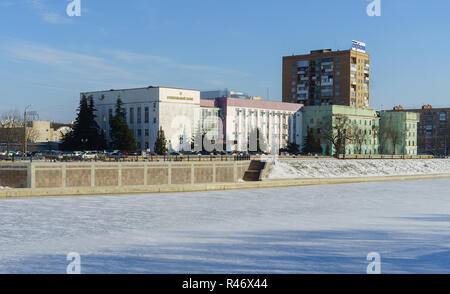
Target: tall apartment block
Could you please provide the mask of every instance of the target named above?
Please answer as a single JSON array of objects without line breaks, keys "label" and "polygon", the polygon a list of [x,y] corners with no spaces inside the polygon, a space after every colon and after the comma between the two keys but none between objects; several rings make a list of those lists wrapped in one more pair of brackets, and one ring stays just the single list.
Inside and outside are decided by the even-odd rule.
[{"label": "tall apartment block", "polygon": [[367,108],[369,107],[370,97],[369,93],[370,85],[370,56],[365,53],[365,47],[356,46],[354,41],[354,48],[350,50],[338,51],[333,51],[330,49],[314,50],[309,53],[311,54],[287,56],[283,57],[282,90],[283,102],[298,103],[308,106],[327,105],[340,105]]}]

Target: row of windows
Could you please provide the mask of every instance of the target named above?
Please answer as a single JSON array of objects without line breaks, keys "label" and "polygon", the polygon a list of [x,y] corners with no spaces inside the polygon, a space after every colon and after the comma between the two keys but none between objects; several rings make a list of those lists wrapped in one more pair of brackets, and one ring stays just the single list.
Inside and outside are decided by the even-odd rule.
[{"label": "row of windows", "polygon": [[[137,107],[137,116],[136,114],[137,119],[136,121],[135,118],[135,108],[129,108],[129,123],[134,125],[135,121],[139,124],[143,123],[142,122],[142,109],[141,107]],[[149,123],[150,121],[150,114],[149,107],[145,107],[144,110],[144,123]],[[109,121],[111,121],[113,116],[113,110],[109,108]],[[154,119],[153,117],[153,123],[156,124],[157,122],[156,116]],[[156,104],[154,103],[153,113],[154,112],[156,111]],[[106,121],[106,117],[104,117],[103,120]]]}]

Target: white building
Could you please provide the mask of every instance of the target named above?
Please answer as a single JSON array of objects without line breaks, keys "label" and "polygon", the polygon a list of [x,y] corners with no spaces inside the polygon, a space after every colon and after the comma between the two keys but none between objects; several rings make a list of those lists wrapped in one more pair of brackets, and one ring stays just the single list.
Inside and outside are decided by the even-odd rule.
[{"label": "white building", "polygon": [[[293,133],[290,131],[290,127],[300,123],[301,125],[301,120],[293,120],[296,113],[301,109],[303,105],[283,102],[255,100],[238,98],[216,98],[214,101],[214,107],[220,109],[223,117],[222,121],[223,129],[223,137],[226,141],[227,146],[227,150],[238,151],[247,151],[249,135],[259,129],[264,138],[268,148],[265,151],[277,153],[278,150],[286,147]],[[201,106],[212,107],[211,100],[205,100],[201,99]],[[298,126],[297,129],[302,130]]]},{"label": "white building", "polygon": [[201,91],[166,87],[152,87],[80,93],[81,95],[92,96],[97,110],[97,123],[105,132],[108,141],[110,141],[110,128],[109,121],[114,116],[116,102],[118,98],[122,100],[127,122],[135,137],[139,149],[153,151],[159,128],[163,129],[167,140],[169,151],[191,150],[191,141],[196,132],[206,132],[208,136],[217,146],[216,150],[221,150],[225,142],[227,150],[238,151],[247,151],[249,137],[251,133],[259,129],[264,136],[269,151],[275,152],[279,149],[285,147],[291,138],[301,130],[301,119],[294,120],[294,116],[303,105],[298,104],[270,101],[265,101],[249,98],[211,97],[207,99],[200,99]]},{"label": "white building", "polygon": [[127,122],[135,137],[139,149],[154,151],[154,147],[156,140],[158,131],[161,126],[164,131],[168,144],[169,151],[177,150],[183,150],[182,146],[189,146],[195,123],[197,121],[200,108],[200,91],[176,88],[164,87],[155,87],[151,86],[146,88],[127,89],[91,92],[80,93],[81,95],[92,96],[97,110],[97,123],[105,132],[109,141],[110,126],[109,121],[114,115],[115,107],[118,97],[122,100],[126,113]]}]

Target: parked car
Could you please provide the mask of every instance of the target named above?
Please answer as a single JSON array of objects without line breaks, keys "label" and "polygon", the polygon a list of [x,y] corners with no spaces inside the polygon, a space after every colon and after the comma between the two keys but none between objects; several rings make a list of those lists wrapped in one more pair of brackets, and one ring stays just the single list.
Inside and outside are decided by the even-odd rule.
[{"label": "parked car", "polygon": [[91,151],[88,151],[84,152],[81,156],[82,159],[87,160],[92,160],[97,158],[97,156],[96,152]]}]

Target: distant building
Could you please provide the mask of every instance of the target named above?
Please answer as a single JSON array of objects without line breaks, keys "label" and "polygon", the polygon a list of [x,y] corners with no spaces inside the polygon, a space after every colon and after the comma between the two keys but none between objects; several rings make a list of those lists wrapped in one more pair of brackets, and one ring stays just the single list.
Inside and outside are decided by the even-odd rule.
[{"label": "distant building", "polygon": [[310,54],[286,56],[283,57],[282,82],[282,102],[297,103],[303,104],[307,106],[332,105],[354,106],[357,107],[368,108],[370,104],[370,57],[365,51],[365,44],[354,41],[352,50],[336,51],[329,49],[315,50],[310,52]]},{"label": "distant building", "polygon": [[322,106],[306,106],[302,108],[302,120],[303,148],[309,131],[312,132],[313,138],[320,141],[322,149],[322,154],[328,155],[343,154],[347,154],[352,155],[356,154],[363,155],[369,155],[380,154],[379,145],[378,132],[380,119],[375,110],[337,105],[326,105]]},{"label": "distant building", "polygon": [[[259,129],[261,134],[264,138],[267,145],[267,152],[276,152],[280,149],[286,147],[289,141],[290,135],[290,127],[294,122],[294,117],[302,105],[272,101],[267,101],[238,98],[224,97],[213,99],[214,105],[221,117],[221,121],[223,129],[222,136],[226,140],[227,150],[238,151],[247,151],[248,147],[248,140],[251,133]],[[212,108],[212,104],[211,100],[202,100],[201,105],[204,107]]]},{"label": "distant building", "polygon": [[450,154],[450,108],[434,108],[430,105],[425,105],[420,109],[404,109],[400,106],[395,107],[393,111],[408,112],[413,112],[419,114],[419,119],[417,135],[418,154],[446,155]]},{"label": "distant building", "polygon": [[417,140],[417,125],[419,121],[419,117],[417,113],[412,112],[398,111],[390,112],[382,111],[380,114],[380,148],[382,153],[388,155],[418,155]]},{"label": "distant building", "polygon": [[201,91],[201,99],[206,99],[227,98],[237,98],[255,100],[262,100],[260,96],[251,96],[244,92],[240,91],[235,91],[227,89],[223,89],[221,90],[205,91]]}]

